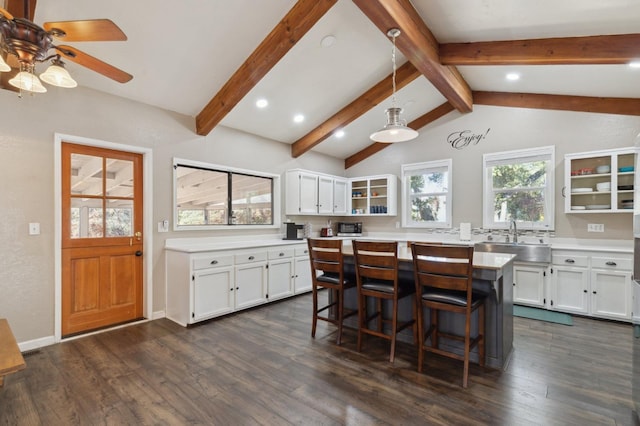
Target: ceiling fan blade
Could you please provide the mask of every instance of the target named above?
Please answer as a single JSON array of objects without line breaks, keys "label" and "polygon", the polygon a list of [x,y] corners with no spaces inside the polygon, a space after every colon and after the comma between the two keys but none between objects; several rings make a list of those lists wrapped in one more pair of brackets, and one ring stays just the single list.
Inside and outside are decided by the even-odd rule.
[{"label": "ceiling fan blade", "polygon": [[[53,35],[70,42],[83,41],[124,41],[128,38],[119,27],[109,19],[96,19],[94,20],[81,20],[71,21],[47,22],[43,24],[43,28],[47,31],[53,31]],[[64,32],[64,35],[56,35],[55,29]]]},{"label": "ceiling fan blade", "polygon": [[2,8],[0,8],[0,14],[4,15],[5,18],[9,20],[13,20],[14,17],[6,10]]},{"label": "ceiling fan blade", "polygon": [[71,46],[55,46],[55,48],[64,57],[78,64],[90,69],[116,81],[121,83],[125,83],[131,80],[133,76],[111,65],[106,63]]}]

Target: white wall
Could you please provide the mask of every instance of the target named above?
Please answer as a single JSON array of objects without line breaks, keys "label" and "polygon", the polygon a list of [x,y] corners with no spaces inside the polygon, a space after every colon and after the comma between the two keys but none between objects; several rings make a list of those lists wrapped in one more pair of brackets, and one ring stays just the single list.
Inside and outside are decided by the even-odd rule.
[{"label": "white wall", "polygon": [[[287,169],[302,168],[337,175],[359,176],[386,173],[400,174],[400,164],[453,157],[454,222],[471,221],[475,227],[481,225],[481,158],[483,153],[555,144],[558,176],[557,193],[560,198],[563,154],[568,153],[633,145],[635,136],[640,130],[640,118],[608,115],[514,109],[476,106],[473,113],[463,116],[453,113],[423,129],[417,141],[394,145],[344,172],[342,160],[310,152],[297,159],[290,158],[290,146],[221,127],[217,128],[206,137],[196,136],[192,118],[82,88],[70,90],[51,88],[47,94],[17,98],[16,94],[0,89],[2,124],[0,131],[0,243],[0,317],[7,317],[20,343],[54,335],[54,166],[53,149],[54,133],[60,133],[153,149],[153,217],[148,219],[154,224],[163,219],[172,219],[172,157],[177,157],[281,174]],[[631,218],[628,214],[604,215],[564,215],[561,200],[557,198],[556,227],[558,235],[586,237],[586,221],[605,224],[606,238],[630,238]],[[154,233],[154,246],[147,251],[153,266],[153,311],[164,311],[165,293],[163,246],[166,238],[205,236],[228,236],[238,230],[218,232],[184,232]],[[491,132],[480,143],[462,150],[453,150],[445,141],[450,132],[468,129],[477,132],[485,132],[489,127]],[[365,220],[371,230],[395,231],[396,218]],[[41,222],[41,236],[28,236],[28,222]],[[294,220],[313,222],[315,228],[323,225],[325,220],[294,216]],[[249,236],[266,231],[243,231]]]},{"label": "white wall", "polygon": [[[220,127],[206,137],[195,135],[195,119],[83,88],[68,90],[49,87],[49,93],[19,99],[15,93],[0,90],[0,109],[2,113],[2,126],[0,130],[0,219],[0,316],[8,319],[19,343],[51,337],[54,331],[54,134],[58,133],[153,149],[153,218],[153,223],[165,218],[172,219],[172,156],[280,174],[290,168],[307,168],[338,175],[344,175],[343,162],[331,157],[311,153],[299,159],[292,159],[288,145]],[[166,238],[227,235],[235,231],[217,232],[184,232],[154,233],[154,247],[145,249],[153,266],[153,311],[163,311],[165,302],[164,258],[163,247]],[[28,236],[28,222],[40,222],[41,235]]]},{"label": "white wall", "polygon": [[[390,173],[401,176],[401,164],[453,158],[453,225],[458,228],[460,222],[471,222],[473,227],[482,227],[482,154],[551,145],[556,145],[556,198],[555,221],[557,237],[624,239],[632,238],[632,213],[606,214],[565,214],[562,193],[564,182],[564,154],[571,153],[633,146],[637,135],[640,131],[640,117],[600,114],[482,106],[475,105],[472,113],[464,115],[454,112],[423,128],[416,140],[392,145],[346,171],[348,176]],[[491,129],[480,142],[462,149],[454,149],[447,142],[447,137],[454,132],[469,130],[476,134],[482,134]],[[366,229],[370,231],[395,231],[395,223],[401,219],[397,218],[378,218],[364,219]],[[587,223],[600,223],[605,225],[605,233],[586,233]]]}]

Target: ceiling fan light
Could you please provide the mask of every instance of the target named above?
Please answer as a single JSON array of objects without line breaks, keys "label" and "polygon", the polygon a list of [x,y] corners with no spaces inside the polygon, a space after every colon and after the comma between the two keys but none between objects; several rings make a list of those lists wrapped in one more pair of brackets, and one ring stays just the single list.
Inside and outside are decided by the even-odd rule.
[{"label": "ceiling fan light", "polygon": [[370,139],[377,142],[386,143],[392,143],[409,141],[414,139],[420,134],[415,130],[407,126],[399,117],[402,109],[397,107],[387,108],[385,112],[387,115],[387,123],[384,127],[370,135]]},{"label": "ceiling fan light", "polygon": [[47,90],[42,84],[38,78],[38,77],[31,73],[26,71],[21,71],[13,78],[9,82],[11,85],[22,90],[39,93],[45,93]]},{"label": "ceiling fan light", "polygon": [[4,59],[0,55],[0,72],[6,72],[11,71],[11,67],[6,63]]},{"label": "ceiling fan light", "polygon": [[67,70],[61,66],[53,64],[49,66],[45,72],[40,75],[40,78],[45,82],[52,85],[65,88],[73,88],[77,86],[77,82],[71,77]]}]

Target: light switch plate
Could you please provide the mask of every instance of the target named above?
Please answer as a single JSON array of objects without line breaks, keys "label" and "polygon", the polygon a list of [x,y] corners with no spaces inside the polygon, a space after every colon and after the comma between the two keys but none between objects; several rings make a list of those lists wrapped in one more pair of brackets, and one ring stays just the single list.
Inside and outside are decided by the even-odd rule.
[{"label": "light switch plate", "polygon": [[169,222],[168,220],[165,220],[158,222],[157,227],[158,225],[158,232],[161,233],[168,232],[169,230]]},{"label": "light switch plate", "polygon": [[29,223],[29,235],[39,235],[40,233],[40,223]]},{"label": "light switch plate", "polygon": [[604,224],[588,224],[587,229],[588,232],[604,232]]}]

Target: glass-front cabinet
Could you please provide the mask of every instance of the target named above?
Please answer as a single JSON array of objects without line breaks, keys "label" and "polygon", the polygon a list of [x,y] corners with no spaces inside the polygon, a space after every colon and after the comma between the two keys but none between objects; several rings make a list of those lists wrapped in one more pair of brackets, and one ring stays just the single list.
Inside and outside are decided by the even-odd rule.
[{"label": "glass-front cabinet", "polygon": [[350,199],[351,215],[371,215],[394,216],[397,214],[396,205],[397,176],[393,175],[380,175],[365,177],[353,178],[349,180],[350,192],[351,197]]},{"label": "glass-front cabinet", "polygon": [[565,155],[565,186],[562,191],[565,198],[565,213],[633,212],[634,200],[634,183],[636,152],[636,148],[623,148],[619,149],[598,151]]}]

